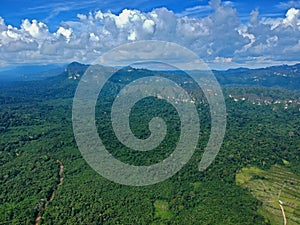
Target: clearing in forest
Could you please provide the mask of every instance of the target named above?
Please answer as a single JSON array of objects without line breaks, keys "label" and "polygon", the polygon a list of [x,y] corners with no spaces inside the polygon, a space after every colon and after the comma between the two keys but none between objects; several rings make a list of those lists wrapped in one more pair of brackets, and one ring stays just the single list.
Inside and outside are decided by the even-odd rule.
[{"label": "clearing in forest", "polygon": [[282,211],[280,205],[281,202],[284,209],[287,222],[287,224],[292,225],[300,224],[300,177],[294,174],[284,167],[278,165],[274,165],[267,171],[262,170],[256,167],[243,168],[236,176],[236,183],[248,189],[256,198],[262,202],[262,205],[259,209],[259,213],[265,217],[272,225],[283,224],[284,219]]}]

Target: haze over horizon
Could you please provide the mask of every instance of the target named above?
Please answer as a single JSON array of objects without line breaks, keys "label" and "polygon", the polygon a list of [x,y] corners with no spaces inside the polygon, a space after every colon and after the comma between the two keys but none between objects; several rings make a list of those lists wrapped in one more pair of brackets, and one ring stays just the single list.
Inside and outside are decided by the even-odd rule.
[{"label": "haze over horizon", "polygon": [[225,69],[243,67],[254,68],[285,64],[295,64],[300,62],[300,57],[298,53],[300,49],[300,1],[222,1],[218,0],[204,1],[190,1],[179,4],[175,1],[165,1],[162,5],[161,1],[124,1],[116,5],[116,1],[106,1],[90,0],[80,3],[73,1],[66,3],[60,0],[56,0],[50,3],[45,1],[33,2],[20,2],[16,0],[10,1],[4,0],[0,12],[0,67],[23,64],[47,64],[68,63],[75,61],[82,63],[90,63],[107,51],[122,44],[143,40],[157,40],[174,42],[187,48],[194,52],[213,69]]}]

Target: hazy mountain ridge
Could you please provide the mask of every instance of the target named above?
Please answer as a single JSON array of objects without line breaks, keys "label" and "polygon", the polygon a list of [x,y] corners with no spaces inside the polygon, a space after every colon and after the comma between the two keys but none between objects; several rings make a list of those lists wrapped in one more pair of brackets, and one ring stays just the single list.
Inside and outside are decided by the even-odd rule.
[{"label": "hazy mountain ridge", "polygon": [[[292,90],[300,90],[300,63],[293,65],[283,65],[254,69],[242,68],[230,69],[223,71],[214,70],[212,71],[221,85],[224,86],[257,86],[278,88],[282,88]],[[52,65],[36,67],[34,66],[18,67],[13,69],[0,72],[0,80],[20,81],[29,80],[47,80],[53,82],[67,78],[67,79],[76,80],[80,79],[84,73],[89,67],[91,65],[82,64],[77,62],[73,62],[64,67]],[[141,71],[146,72],[146,70],[140,69],[135,69],[131,68],[134,74]],[[128,67],[121,69],[127,71]],[[102,69],[101,65],[98,69]],[[175,74],[178,71],[174,71]]]},{"label": "hazy mountain ridge", "polygon": [[47,65],[23,65],[14,67],[8,66],[10,67],[6,67],[0,68],[0,81],[18,81],[35,80],[39,80],[44,79],[61,74],[63,71],[66,65],[64,64],[58,65],[60,64],[51,64]]},{"label": "hazy mountain ridge", "polygon": [[240,85],[255,86],[272,87],[276,87],[288,89],[293,90],[299,90],[300,86],[300,64],[291,65],[291,66],[287,65],[275,66],[265,68],[253,69],[240,68],[238,69],[231,69],[224,71],[213,71],[221,85]]},{"label": "hazy mountain ridge", "polygon": [[[300,90],[300,64],[296,64],[294,65],[285,65],[254,69],[243,68],[231,69],[224,71],[220,71],[214,70],[212,71],[221,85],[231,86],[232,85],[261,86],[266,87],[281,88],[293,90]],[[78,79],[84,72],[89,66],[74,62],[69,64],[67,68],[68,74],[69,79]],[[134,72],[137,72],[136,69],[133,69]],[[140,72],[144,70],[139,69]],[[125,68],[126,70],[129,68]]]}]

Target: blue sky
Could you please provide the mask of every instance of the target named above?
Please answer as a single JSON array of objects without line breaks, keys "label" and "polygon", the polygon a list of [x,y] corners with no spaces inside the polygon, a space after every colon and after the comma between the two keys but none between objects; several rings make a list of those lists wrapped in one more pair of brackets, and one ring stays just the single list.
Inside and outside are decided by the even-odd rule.
[{"label": "blue sky", "polygon": [[256,67],[286,63],[291,64],[300,62],[300,1],[277,1],[273,0],[265,1],[259,0],[243,1],[197,0],[184,1],[164,0],[132,0],[128,1],[104,0],[67,1],[55,0],[50,2],[42,0],[25,1],[21,0],[2,0],[0,10],[0,65],[31,63],[52,63],[73,61],[90,62],[93,58],[115,46],[129,42],[141,40],[161,40],[175,42],[194,51],[200,57],[212,67],[217,68],[225,68],[245,66],[250,67]]},{"label": "blue sky", "polygon": [[[54,0],[50,1],[40,0],[25,1],[21,0],[1,0],[0,16],[2,16],[8,24],[15,26],[20,26],[21,21],[26,18],[31,20],[35,19],[44,22],[52,29],[57,29],[62,21],[75,20],[78,13],[87,14],[98,10],[107,11],[109,10],[115,14],[119,14],[124,9],[137,9],[144,12],[148,12],[156,8],[166,7],[179,15],[189,15],[193,17],[200,17],[209,15],[212,10],[208,5],[209,5],[207,0],[191,0],[187,1],[165,0],[164,1],[158,0],[125,0],[121,1],[117,0],[96,0],[70,1]],[[247,20],[251,11],[258,8],[262,16],[270,16],[268,17],[284,16],[288,8],[300,6],[300,1],[290,1],[270,0],[266,1],[258,0],[250,0],[245,1],[224,1],[236,8],[242,20]]]}]

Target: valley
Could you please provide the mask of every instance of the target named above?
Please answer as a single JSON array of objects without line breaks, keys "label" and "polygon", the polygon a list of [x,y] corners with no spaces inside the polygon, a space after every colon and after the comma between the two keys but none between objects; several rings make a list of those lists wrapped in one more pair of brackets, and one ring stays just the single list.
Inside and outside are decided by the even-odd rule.
[{"label": "valley", "polygon": [[[193,94],[201,123],[199,143],[190,161],[174,176],[158,184],[142,187],[134,187],[117,184],[105,179],[93,170],[82,157],[76,145],[72,129],[72,99],[79,80],[68,79],[70,72],[82,75],[87,67],[79,64],[71,64],[61,75],[44,80],[2,85],[0,97],[0,162],[1,166],[0,177],[0,224],[162,224],[283,224],[283,215],[278,201],[281,200],[286,216],[287,224],[299,224],[299,152],[300,142],[299,91],[275,87],[242,86],[234,84],[223,87],[227,111],[227,127],[225,139],[221,149],[215,160],[207,170],[200,172],[197,167],[208,139],[210,129],[208,105],[202,93],[195,90],[193,86],[185,86]],[[123,71],[115,76],[123,76],[124,80],[117,78],[110,81],[102,93],[103,101],[96,105],[96,115],[98,132],[111,154],[121,161],[137,165],[154,163],[163,159],[171,153],[179,135],[179,118],[174,108],[160,98],[149,98],[142,101],[134,107],[131,117],[133,131],[137,137],[145,137],[149,136],[148,123],[154,116],[161,116],[169,127],[167,139],[153,151],[142,153],[125,148],[116,138],[112,132],[109,115],[111,102],[117,91],[125,85],[128,77],[132,79],[143,76],[145,71],[136,69],[129,74]]]}]

